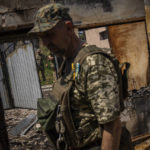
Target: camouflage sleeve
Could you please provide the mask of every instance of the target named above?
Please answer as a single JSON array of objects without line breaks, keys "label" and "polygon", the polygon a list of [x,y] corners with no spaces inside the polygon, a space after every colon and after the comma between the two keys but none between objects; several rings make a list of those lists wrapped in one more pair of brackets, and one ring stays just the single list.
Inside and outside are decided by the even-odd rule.
[{"label": "camouflage sleeve", "polygon": [[119,94],[118,79],[117,74],[113,65],[111,61],[107,58],[100,54],[96,55],[88,56],[85,63],[87,63],[88,66],[86,79],[87,81],[86,89],[87,93],[87,100],[90,101],[91,105],[99,123],[100,124],[104,124],[114,120],[120,115],[120,107]]}]

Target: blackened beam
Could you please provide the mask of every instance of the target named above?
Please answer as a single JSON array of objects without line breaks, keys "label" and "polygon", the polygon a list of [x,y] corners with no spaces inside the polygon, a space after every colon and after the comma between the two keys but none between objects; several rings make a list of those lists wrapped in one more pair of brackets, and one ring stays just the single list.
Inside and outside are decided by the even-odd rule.
[{"label": "blackened beam", "polygon": [[6,128],[5,120],[4,116],[4,112],[2,104],[2,100],[0,96],[0,149],[5,150],[9,150],[10,149],[9,146],[8,136]]},{"label": "blackened beam", "polygon": [[150,138],[150,133],[146,133],[148,134],[145,134],[138,136],[132,138],[132,142],[134,142],[148,138]]},{"label": "blackened beam", "polygon": [[112,21],[107,21],[102,23],[98,23],[86,24],[75,23],[77,22],[74,23],[75,28],[78,28],[80,30],[93,28],[97,27],[101,27],[114,25],[118,25],[122,24],[131,23],[143,21],[145,21],[145,17],[140,17],[136,18],[124,19]]}]

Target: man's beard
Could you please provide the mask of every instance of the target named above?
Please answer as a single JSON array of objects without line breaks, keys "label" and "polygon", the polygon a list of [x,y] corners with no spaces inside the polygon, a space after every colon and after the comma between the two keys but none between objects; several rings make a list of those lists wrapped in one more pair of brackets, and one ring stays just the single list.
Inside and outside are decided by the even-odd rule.
[{"label": "man's beard", "polygon": [[63,49],[57,47],[53,45],[54,46],[48,46],[48,48],[54,55],[59,56],[64,56],[66,51],[67,50]]}]

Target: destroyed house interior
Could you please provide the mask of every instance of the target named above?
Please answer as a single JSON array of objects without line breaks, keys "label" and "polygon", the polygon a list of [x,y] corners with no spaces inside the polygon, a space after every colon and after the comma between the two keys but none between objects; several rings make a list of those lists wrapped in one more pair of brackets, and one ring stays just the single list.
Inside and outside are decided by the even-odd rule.
[{"label": "destroyed house interior", "polygon": [[[128,97],[123,101],[125,108],[120,116],[122,125],[128,129],[131,135],[131,139],[135,150],[150,150],[150,62],[150,0],[29,0],[0,0],[0,150],[32,150],[36,149],[43,150],[52,150],[48,139],[41,129],[37,116],[37,99],[44,97],[48,97],[50,92],[52,91],[53,85],[57,77],[57,70],[60,66],[61,58],[57,60],[57,63],[47,58],[49,58],[49,54],[37,34],[29,34],[29,31],[33,28],[37,10],[41,7],[50,3],[59,3],[70,9],[69,13],[73,20],[74,28],[76,34],[79,39],[91,45],[96,45],[97,47],[106,48],[106,53],[114,55],[122,64],[127,62],[129,68],[127,77],[128,89]],[[38,70],[38,58],[36,56],[38,49],[43,49],[43,64],[44,70]],[[56,57],[54,55],[54,61]]]}]

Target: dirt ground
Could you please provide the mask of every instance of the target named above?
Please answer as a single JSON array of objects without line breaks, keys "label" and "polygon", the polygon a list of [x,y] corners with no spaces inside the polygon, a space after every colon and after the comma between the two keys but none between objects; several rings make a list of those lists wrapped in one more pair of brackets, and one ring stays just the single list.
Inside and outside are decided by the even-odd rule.
[{"label": "dirt ground", "polygon": [[[36,124],[31,128],[27,134],[21,137],[22,136],[13,136],[9,133],[11,129],[17,125],[20,121],[24,119],[30,114],[36,114],[36,110],[24,109],[11,109],[9,110],[5,110],[5,119],[8,133],[10,148],[10,150],[52,150],[48,142],[48,140],[42,131],[37,128],[37,124]],[[150,150],[150,138],[144,142],[136,146],[134,150]]]},{"label": "dirt ground", "polygon": [[9,110],[5,110],[5,119],[8,133],[10,148],[12,150],[52,150],[49,145],[48,140],[42,131],[37,128],[36,125],[36,124],[31,128],[27,134],[21,137],[22,136],[13,136],[9,133],[11,129],[17,125],[20,121],[24,119],[30,114],[36,114],[36,110],[24,109],[11,109]]}]

